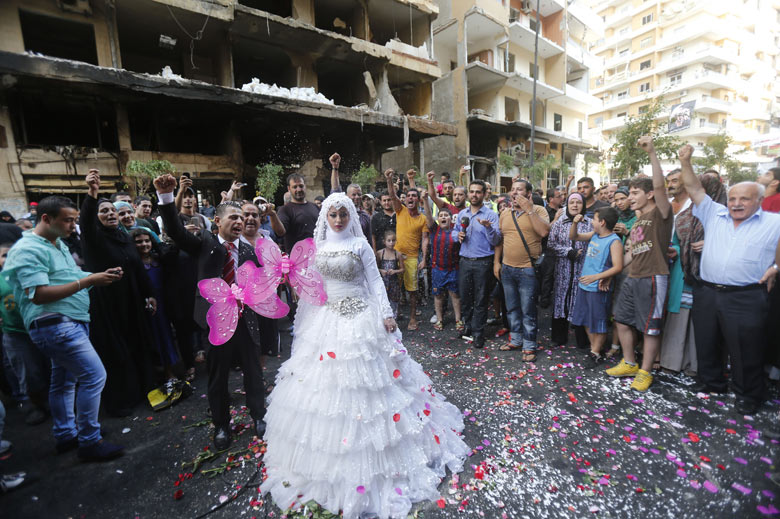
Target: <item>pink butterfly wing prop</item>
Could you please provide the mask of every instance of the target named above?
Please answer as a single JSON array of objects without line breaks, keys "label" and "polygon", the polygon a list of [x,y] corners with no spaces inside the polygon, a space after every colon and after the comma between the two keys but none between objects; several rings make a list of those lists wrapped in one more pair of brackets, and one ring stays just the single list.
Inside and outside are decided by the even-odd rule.
[{"label": "pink butterfly wing prop", "polygon": [[259,314],[269,318],[277,319],[283,317],[289,313],[289,306],[286,304],[275,293],[264,301],[251,304],[246,303],[252,310]]},{"label": "pink butterfly wing prop", "polygon": [[252,288],[252,302],[258,302],[263,301],[275,294],[277,288],[281,282],[283,277],[282,270],[282,255],[281,251],[276,243],[269,239],[262,239],[257,241],[255,249],[256,254],[263,264],[263,268],[257,269],[252,281],[257,286]]},{"label": "pink butterfly wing prop", "polygon": [[236,279],[237,283],[243,290],[244,303],[255,312],[263,316],[276,319],[283,317],[289,313],[289,306],[282,301],[277,295],[275,285],[272,291],[268,295],[267,288],[263,289],[262,281],[266,279],[263,269],[255,266],[251,261],[246,261],[238,270]]},{"label": "pink butterfly wing prop", "polygon": [[232,291],[225,281],[220,278],[211,278],[199,281],[198,286],[201,295],[212,305],[207,312],[206,320],[209,327],[209,341],[216,346],[222,345],[232,337],[235,331],[239,317],[239,309]]},{"label": "pink butterfly wing prop", "polygon": [[327,300],[327,296],[325,292],[322,279],[319,273],[309,269],[310,264],[312,263],[315,257],[316,247],[312,238],[299,241],[294,245],[290,255],[290,261],[291,265],[289,275],[290,282],[300,298],[312,304],[320,306],[324,304]]}]

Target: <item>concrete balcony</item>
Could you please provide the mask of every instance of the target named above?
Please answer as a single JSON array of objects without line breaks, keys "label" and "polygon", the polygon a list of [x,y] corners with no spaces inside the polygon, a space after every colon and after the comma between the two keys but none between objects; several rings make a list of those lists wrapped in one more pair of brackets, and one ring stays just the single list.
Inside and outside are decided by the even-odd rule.
[{"label": "concrete balcony", "polygon": [[615,34],[612,36],[604,40],[605,41],[593,49],[596,54],[598,54],[609,48],[615,47],[622,43],[628,42],[641,35],[647,32],[655,30],[659,25],[657,21],[653,21],[634,30],[629,30],[622,33]]},{"label": "concrete balcony", "polygon": [[599,99],[567,83],[564,88],[564,96],[553,100],[554,103],[585,113],[591,111],[601,103]]},{"label": "concrete balcony", "polygon": [[676,132],[673,135],[683,138],[688,137],[711,137],[725,131],[725,128],[719,124],[706,121],[694,120],[689,128],[687,129]]},{"label": "concrete balcony", "polygon": [[[535,31],[528,26],[528,20],[524,17],[523,19],[509,24],[509,35],[510,41],[520,46],[533,53],[535,48]],[[538,46],[539,56],[545,59],[563,53],[564,49],[555,42],[543,36],[540,31],[538,42]]]},{"label": "concrete balcony", "polygon": [[701,98],[696,100],[696,104],[694,110],[698,113],[729,113],[733,104],[730,102],[708,96],[702,96]]},{"label": "concrete balcony", "polygon": [[702,16],[700,20],[696,20],[695,24],[691,24],[684,26],[678,30],[665,35],[659,39],[656,46],[658,51],[678,46],[687,41],[693,41],[698,39],[705,38],[714,41],[722,39],[724,34],[728,34],[734,30],[728,23],[713,16]]},{"label": "concrete balcony", "polygon": [[508,79],[510,75],[487,65],[479,61],[473,61],[465,67],[466,72],[468,93],[473,94],[496,88],[500,88]]},{"label": "concrete balcony", "polygon": [[[532,77],[523,73],[515,72],[514,74],[510,75],[507,81],[507,86],[516,90],[530,94],[533,94],[533,84],[534,82]],[[564,95],[564,91],[547,84],[541,80],[537,80],[536,85],[536,94],[538,99],[547,99]]]},{"label": "concrete balcony", "polygon": [[627,116],[622,116],[620,117],[613,118],[604,121],[600,127],[604,131],[611,131],[619,129],[625,126],[627,121]]},{"label": "concrete balcony", "polygon": [[713,89],[723,88],[732,90],[741,91],[747,87],[746,82],[737,76],[724,74],[703,69],[699,69],[694,71],[687,71],[682,74],[682,80],[673,84],[671,82],[667,82],[661,85],[661,89],[670,93],[694,88]]},{"label": "concrete balcony", "polygon": [[698,63],[719,64],[740,64],[741,60],[739,55],[736,52],[713,45],[706,45],[689,49],[685,49],[681,52],[659,61],[653,71],[659,74],[674,69],[691,65]]},{"label": "concrete balcony", "polygon": [[753,103],[737,102],[739,103],[734,103],[730,114],[736,119],[745,121],[754,120],[769,121],[772,117],[771,111]]},{"label": "concrete balcony", "polygon": [[570,38],[567,40],[566,49],[567,57],[586,69],[591,70],[597,69],[602,67],[602,59],[591,53],[582,46]]}]

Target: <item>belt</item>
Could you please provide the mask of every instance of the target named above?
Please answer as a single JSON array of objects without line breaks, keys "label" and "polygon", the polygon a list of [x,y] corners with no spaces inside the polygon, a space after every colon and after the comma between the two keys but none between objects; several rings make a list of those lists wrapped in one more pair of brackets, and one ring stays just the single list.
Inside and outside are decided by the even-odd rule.
[{"label": "belt", "polygon": [[493,260],[494,256],[487,256],[474,258],[462,256],[460,258],[461,260],[472,261],[478,261],[489,260],[487,259]]},{"label": "belt", "polygon": [[33,321],[30,326],[30,329],[40,328],[59,324],[67,322],[73,322],[80,323],[82,322],[60,314],[52,315],[37,319]]},{"label": "belt", "polygon": [[718,284],[705,281],[701,279],[701,283],[706,286],[720,292],[735,292],[752,290],[761,289],[765,289],[766,285],[761,284],[757,283],[753,284],[739,286]]}]

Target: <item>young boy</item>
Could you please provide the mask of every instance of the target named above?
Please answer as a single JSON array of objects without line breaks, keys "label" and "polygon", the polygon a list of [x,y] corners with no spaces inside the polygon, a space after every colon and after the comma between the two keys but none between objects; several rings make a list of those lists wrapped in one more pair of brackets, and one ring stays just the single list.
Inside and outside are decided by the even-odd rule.
[{"label": "young boy", "polygon": [[[651,137],[643,136],[638,141],[637,145],[648,153],[653,173],[652,180],[647,178],[635,178],[630,182],[629,196],[631,208],[640,214],[630,232],[627,252],[624,259],[624,266],[628,267],[628,276],[623,283],[616,305],[615,320],[624,359],[616,366],[605,371],[608,375],[616,377],[635,377],[630,388],[645,392],[653,382],[651,371],[656,357],[660,350],[660,336],[663,325],[663,315],[668,284],[669,270],[667,255],[673,226],[673,211],[667,194],[664,176]],[[635,329],[643,334],[643,357],[641,370],[635,359]]]},{"label": "young boy", "polygon": [[611,300],[611,278],[621,272],[623,267],[623,246],[620,237],[613,232],[618,219],[618,212],[613,207],[602,207],[595,210],[592,222],[594,231],[582,234],[577,233],[577,223],[583,219],[583,214],[576,215],[570,228],[570,240],[589,242],[579,284],[579,290],[575,302],[571,321],[573,325],[586,326],[591,346],[588,362],[592,368],[604,361],[601,351],[606,339],[609,323]]},{"label": "young boy", "polygon": [[460,244],[451,238],[452,222],[452,215],[449,208],[445,207],[440,208],[436,221],[433,220],[429,199],[425,190],[421,194],[424,204],[424,211],[432,243],[431,261],[432,269],[431,274],[436,316],[437,320],[433,328],[437,330],[443,330],[443,316],[447,293],[449,293],[456,320],[455,326],[457,331],[463,331],[465,327],[461,317],[460,299],[458,293],[458,275],[459,253]]}]

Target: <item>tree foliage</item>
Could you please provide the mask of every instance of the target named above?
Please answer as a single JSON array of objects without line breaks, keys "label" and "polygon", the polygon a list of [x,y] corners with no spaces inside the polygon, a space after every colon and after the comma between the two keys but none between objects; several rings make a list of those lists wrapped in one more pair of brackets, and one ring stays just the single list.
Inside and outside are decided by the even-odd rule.
[{"label": "tree foliage", "polygon": [[562,179],[566,178],[570,171],[568,164],[551,154],[545,156],[538,155],[532,166],[529,159],[524,159],[520,162],[522,163],[521,175],[527,178],[533,184],[535,188],[546,188],[543,184],[554,170],[560,170]]},{"label": "tree foliage", "polygon": [[136,193],[139,195],[147,193],[154,179],[164,174],[175,174],[175,168],[168,160],[156,160],[144,161],[132,160],[127,163],[126,175],[134,179],[136,189]]},{"label": "tree foliage", "polygon": [[379,174],[378,170],[372,165],[368,165],[364,163],[361,163],[359,170],[353,173],[351,177],[351,182],[360,185],[362,190],[366,192],[374,191]]},{"label": "tree foliage", "polygon": [[270,163],[255,166],[258,172],[255,184],[257,194],[269,200],[273,200],[282,182],[283,167],[281,165]]},{"label": "tree foliage", "polygon": [[721,175],[725,174],[728,178],[731,185],[743,181],[756,180],[757,174],[756,169],[738,160],[738,155],[744,153],[745,149],[734,154],[729,153],[728,150],[733,144],[733,140],[728,134],[721,132],[709,139],[702,149],[704,157],[698,157],[693,159],[694,165],[698,167],[702,170],[713,169],[717,170]]},{"label": "tree foliage", "polygon": [[645,165],[649,164],[649,155],[636,145],[638,139],[645,134],[653,137],[654,146],[660,159],[675,160],[677,156],[677,152],[682,143],[680,139],[672,134],[668,134],[668,125],[665,117],[659,117],[665,107],[663,97],[659,96],[651,101],[646,111],[637,115],[629,115],[626,120],[626,126],[615,133],[615,140],[609,151],[612,156],[613,166],[616,171],[615,178],[627,178],[635,175],[640,172]]}]

